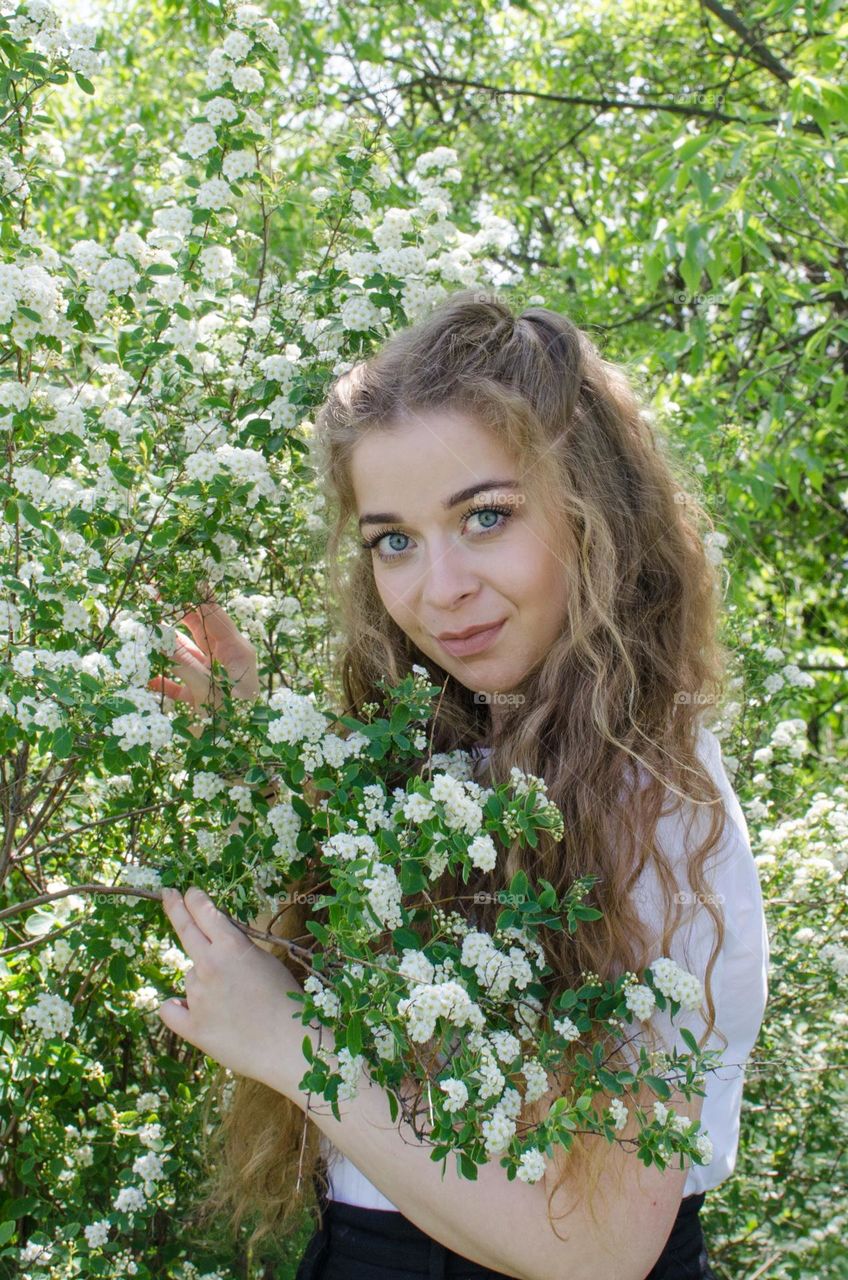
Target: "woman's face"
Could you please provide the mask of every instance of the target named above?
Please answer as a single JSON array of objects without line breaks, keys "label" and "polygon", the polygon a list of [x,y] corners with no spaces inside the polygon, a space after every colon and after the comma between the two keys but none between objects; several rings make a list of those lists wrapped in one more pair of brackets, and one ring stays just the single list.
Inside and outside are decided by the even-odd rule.
[{"label": "woman's face", "polygon": [[[363,542],[380,538],[370,552],[376,586],[387,612],[420,649],[469,689],[489,695],[509,692],[546,653],[563,629],[566,611],[566,576],[546,514],[531,504],[530,492],[521,484],[518,461],[495,436],[472,418],[451,409],[419,413],[390,430],[369,432],[356,444],[352,458],[352,480]],[[493,631],[463,643],[439,639],[445,632],[456,633],[495,623]],[[492,715],[510,705],[491,697]]]}]

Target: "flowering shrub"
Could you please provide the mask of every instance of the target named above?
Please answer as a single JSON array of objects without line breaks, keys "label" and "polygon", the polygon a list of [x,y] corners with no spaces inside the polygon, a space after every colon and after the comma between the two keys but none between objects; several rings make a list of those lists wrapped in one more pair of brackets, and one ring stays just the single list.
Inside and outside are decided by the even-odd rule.
[{"label": "flowering shrub", "polygon": [[[476,794],[461,758],[431,762],[431,776],[389,798],[366,746],[391,736],[383,725],[335,739],[313,700],[272,691],[250,711],[226,701],[198,736],[186,709],[148,688],[173,655],[178,606],[208,580],[258,648],[268,689],[295,671],[302,688],[325,688],[323,574],[308,575],[324,523],[308,462],[310,415],[329,383],[397,324],[415,319],[457,285],[489,287],[514,236],[509,221],[475,206],[453,222],[452,191],[463,177],[455,148],[429,145],[404,128],[365,136],[335,121],[320,144],[299,122],[293,143],[269,122],[303,107],[311,90],[298,57],[308,22],[285,34],[257,5],[226,6],[213,50],[162,39],[184,62],[137,119],[122,100],[97,118],[98,95],[121,74],[123,57],[91,23],[67,21],[47,0],[0,0],[0,503],[0,885],[0,1275],[18,1280],[88,1276],[218,1280],[238,1269],[229,1249],[186,1257],[171,1221],[197,1182],[197,1098],[206,1064],[164,1032],[154,1012],[188,966],[157,910],[163,878],[200,883],[243,920],[283,889],[317,827],[300,789],[308,771],[329,783],[328,922],[311,959],[302,1015],[334,1029],[340,1053],[303,1064],[315,1095],[343,1098],[359,1056],[382,1081],[418,1080],[406,1111],[438,1158],[456,1151],[463,1174],[489,1156],[530,1182],[573,1123],[611,1135],[626,1122],[623,1092],[598,1119],[589,1098],[598,1082],[614,1093],[612,1073],[581,1065],[576,1101],[558,1103],[534,1133],[521,1128],[521,1104],[542,1088],[544,1070],[591,1025],[606,1022],[617,1037],[657,1007],[692,1008],[696,987],[665,959],[605,990],[591,978],[548,1010],[535,934],[542,921],[579,925],[583,884],[561,903],[545,887],[511,883],[495,935],[435,913],[424,940],[404,921],[410,895],[443,866],[496,870],[498,836],[521,818],[527,840],[552,814],[535,779]],[[790,663],[773,643],[768,584],[748,575],[756,638],[740,629],[740,646],[772,666],[739,706],[739,764],[752,746],[754,796],[746,801],[773,926],[776,977],[762,1053],[768,1071],[750,1067],[736,1190],[710,1212],[736,1251],[730,1274],[758,1267],[775,1240],[781,1276],[840,1274],[844,1213],[834,1212],[833,1153],[845,1144],[844,930],[846,794],[818,789],[832,746],[813,752],[804,727],[826,713],[805,693],[813,679],[795,664],[807,641],[796,618]],[[766,246],[734,195],[708,215],[734,219],[707,229],[689,203],[672,208],[675,173],[655,184],[672,225],[652,232],[650,198],[631,238],[604,117],[604,247],[559,217],[568,279],[606,299],[622,324],[634,298],[611,283],[656,278],[687,246],[683,272],[700,271],[701,230],[733,257],[745,235]],[[786,242],[777,283],[751,267],[738,300],[747,331],[822,357],[821,376],[792,374],[820,420],[819,453],[839,407],[835,308],[827,341],[798,341],[826,303],[814,297],[829,267],[794,263]],[[714,427],[716,367],[679,354],[731,346],[696,316],[653,333],[668,411]],[[661,1083],[639,1155],[708,1160],[708,1137],[667,1113]],[[763,466],[757,485],[803,498],[806,471],[819,495],[830,468],[803,447]],[[710,467],[710,484],[747,528],[769,527],[738,474]],[[287,767],[289,797],[271,806],[259,796],[263,778]],[[759,392],[764,419],[783,417],[783,381]],[[341,777],[361,778],[361,814],[337,796]],[[786,380],[784,355],[764,358],[754,341],[745,356]],[[819,78],[796,77],[794,94],[810,93],[827,124]],[[428,1033],[445,1060],[430,1075],[418,1069]],[[770,199],[779,188],[771,137],[766,143]],[[721,564],[729,537],[709,534],[710,557]],[[788,308],[763,324],[758,295]],[[752,1225],[749,1207],[777,1199],[775,1212]],[[812,180],[806,190],[829,200],[840,184]],[[139,84],[156,58],[123,68]],[[811,803],[787,814],[790,787]],[[826,243],[803,228],[805,256]],[[383,928],[398,936],[383,950],[374,941]],[[539,285],[528,278],[521,295],[532,305]],[[697,1056],[677,1072],[694,1082]],[[339,913],[355,903],[357,929]],[[480,825],[450,825],[462,813]]]},{"label": "flowering shrub", "polygon": [[[287,691],[268,700],[277,715],[267,723],[267,735],[279,753],[273,764],[283,792],[266,817],[278,838],[264,860],[269,875],[303,874],[316,848],[329,886],[314,904],[327,910],[328,923],[306,922],[318,942],[304,986],[302,1019],[333,1028],[335,1055],[303,1041],[311,1066],[300,1086],[326,1098],[338,1117],[338,1100],[353,1097],[363,1064],[376,1082],[388,1087],[393,1119],[398,1114],[397,1094],[407,1078],[418,1087],[403,1105],[405,1119],[422,1138],[424,1115],[435,1159],[455,1150],[460,1170],[475,1178],[474,1166],[501,1152],[508,1176],[535,1183],[554,1142],[569,1148],[577,1124],[612,1137],[627,1121],[627,1108],[621,1100],[601,1117],[591,1110],[593,1095],[604,1085],[620,1096],[644,1077],[665,1100],[671,1091],[643,1047],[637,1073],[602,1068],[600,1056],[578,1055],[571,1106],[564,1097],[554,1103],[544,1122],[515,1137],[523,1101],[535,1102],[549,1090],[547,1072],[561,1066],[565,1047],[601,1020],[613,1030],[669,1005],[672,1013],[700,1007],[705,994],[699,981],[662,956],[646,971],[644,984],[629,973],[614,983],[601,983],[591,974],[578,990],[559,991],[551,1004],[545,978],[551,973],[537,935],[540,927],[575,930],[581,920],[599,918],[598,910],[580,904],[594,877],[579,880],[562,902],[548,882],[533,887],[522,870],[512,877],[494,934],[479,930],[459,911],[446,912],[425,893],[444,871],[459,871],[465,884],[474,870],[495,870],[498,840],[535,844],[539,829],[562,838],[562,816],[546,798],[544,781],[512,769],[511,785],[485,788],[470,779],[466,752],[429,757],[426,777],[411,778],[389,796],[381,779],[387,761],[412,759],[426,744],[429,699],[437,690],[420,667],[394,690],[391,718],[359,726],[346,739],[330,733],[310,701]],[[667,1153],[680,1150],[704,1164],[711,1158],[710,1140],[683,1116],[675,1126],[662,1107],[640,1138],[640,1154],[664,1167]],[[700,1055],[693,1034],[684,1028],[680,1034],[695,1056],[672,1054],[672,1065],[688,1085],[721,1057],[712,1050]],[[296,785],[307,762],[326,797],[311,815]],[[408,926],[424,913],[426,938]],[[424,891],[425,902],[413,908],[404,901]]]}]

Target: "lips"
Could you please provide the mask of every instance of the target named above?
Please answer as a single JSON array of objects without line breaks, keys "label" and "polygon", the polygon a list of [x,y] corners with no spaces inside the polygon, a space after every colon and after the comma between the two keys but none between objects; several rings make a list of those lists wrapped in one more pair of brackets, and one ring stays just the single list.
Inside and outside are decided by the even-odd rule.
[{"label": "lips", "polygon": [[464,640],[480,632],[491,629],[501,624],[498,620],[493,622],[472,626],[461,632],[446,632],[440,633],[436,636],[440,641],[451,640]]},{"label": "lips", "polygon": [[438,637],[439,642],[443,649],[453,657],[466,657],[478,654],[491,647],[501,635],[507,619],[491,624],[482,624],[476,627],[469,628],[461,637],[453,639]]}]

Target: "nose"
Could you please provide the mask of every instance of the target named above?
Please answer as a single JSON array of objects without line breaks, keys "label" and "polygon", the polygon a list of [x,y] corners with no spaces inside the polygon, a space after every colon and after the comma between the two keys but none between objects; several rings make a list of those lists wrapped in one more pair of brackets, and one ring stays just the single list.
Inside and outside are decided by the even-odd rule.
[{"label": "nose", "polygon": [[[479,576],[475,572],[465,549],[454,541],[449,540],[433,547],[426,558],[422,571],[423,579],[420,584],[420,597],[423,609],[428,618],[445,618],[465,600],[471,597],[479,590],[480,584]],[[437,626],[439,630],[451,626],[449,622]]]}]

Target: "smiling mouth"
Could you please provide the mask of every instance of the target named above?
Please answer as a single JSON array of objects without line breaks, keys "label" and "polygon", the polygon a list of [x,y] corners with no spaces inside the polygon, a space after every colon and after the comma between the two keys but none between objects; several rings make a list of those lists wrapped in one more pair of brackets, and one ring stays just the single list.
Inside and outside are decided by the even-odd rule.
[{"label": "smiling mouth", "polygon": [[506,623],[506,618],[499,622],[460,639],[437,639],[439,644],[449,653],[453,656],[464,656],[483,651],[496,641]]}]

